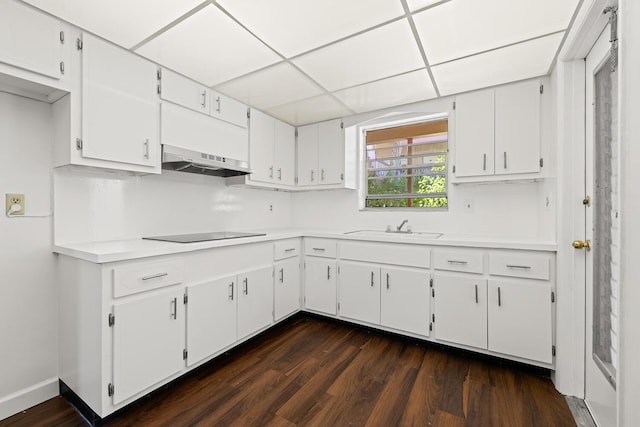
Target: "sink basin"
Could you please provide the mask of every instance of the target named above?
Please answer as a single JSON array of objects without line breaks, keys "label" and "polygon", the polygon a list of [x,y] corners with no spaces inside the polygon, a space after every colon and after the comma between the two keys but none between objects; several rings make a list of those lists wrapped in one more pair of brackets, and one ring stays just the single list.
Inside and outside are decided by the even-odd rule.
[{"label": "sink basin", "polygon": [[346,232],[344,234],[366,237],[385,238],[392,238],[404,240],[419,240],[436,239],[440,238],[443,234],[442,233],[424,232],[395,232],[391,231],[369,230],[358,230],[354,231]]}]

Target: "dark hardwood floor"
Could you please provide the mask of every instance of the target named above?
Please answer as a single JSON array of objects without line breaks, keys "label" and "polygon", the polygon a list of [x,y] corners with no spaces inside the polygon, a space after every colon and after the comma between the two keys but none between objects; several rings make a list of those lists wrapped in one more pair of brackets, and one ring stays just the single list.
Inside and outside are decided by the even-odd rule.
[{"label": "dark hardwood floor", "polygon": [[[292,319],[169,385],[107,419],[106,426],[386,426],[512,426],[523,427],[576,426],[565,400],[541,371],[398,337],[315,317],[303,315]],[[0,422],[0,426],[84,426],[83,418],[62,398],[57,397]]]}]

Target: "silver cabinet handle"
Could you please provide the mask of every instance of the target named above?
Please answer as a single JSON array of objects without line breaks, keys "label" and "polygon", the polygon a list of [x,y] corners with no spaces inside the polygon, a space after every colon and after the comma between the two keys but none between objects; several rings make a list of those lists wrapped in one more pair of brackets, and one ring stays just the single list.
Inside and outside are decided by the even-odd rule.
[{"label": "silver cabinet handle", "polygon": [[281,268],[280,271],[280,282],[283,283],[284,283],[284,268]]},{"label": "silver cabinet handle", "polygon": [[149,159],[149,139],[147,138],[143,144],[144,152],[144,157],[145,159]]},{"label": "silver cabinet handle", "polygon": [[270,166],[269,171],[269,178],[273,178],[273,173],[274,167],[272,166]]},{"label": "silver cabinet handle", "polygon": [[321,252],[325,251],[325,248],[321,248],[313,247],[315,248],[311,248],[315,251],[323,251]]},{"label": "silver cabinet handle", "polygon": [[229,284],[229,298],[230,300],[234,300],[234,282],[231,282],[230,286]]},{"label": "silver cabinet handle", "polygon": [[323,169],[321,169],[321,181],[324,181],[325,179],[325,170]]},{"label": "silver cabinet handle", "polygon": [[202,102],[201,104],[203,108],[206,108],[206,91],[203,91],[202,94]]},{"label": "silver cabinet handle", "polygon": [[285,249],[284,252],[290,252],[295,250],[295,248],[287,248],[289,249]]},{"label": "silver cabinet handle", "polygon": [[375,286],[374,285],[374,273],[372,270],[371,275],[371,287]]},{"label": "silver cabinet handle", "polygon": [[142,277],[141,280],[145,281],[158,278],[164,277],[168,275],[167,271],[162,273],[159,273],[147,276]]},{"label": "silver cabinet handle", "polygon": [[221,101],[219,95],[216,99],[217,106],[216,110],[219,114],[221,111]]},{"label": "silver cabinet handle", "polygon": [[246,295],[248,295],[248,278],[244,278],[243,281],[243,293]]},{"label": "silver cabinet handle", "polygon": [[278,180],[282,180],[282,170],[280,167],[278,170]]},{"label": "silver cabinet handle", "polygon": [[498,294],[498,306],[501,306],[501,288],[499,287],[497,288]]},{"label": "silver cabinet handle", "polygon": [[311,170],[311,182],[315,181],[314,180],[314,170]]},{"label": "silver cabinet handle", "polygon": [[177,318],[177,298],[173,298],[171,301],[171,316],[175,321]]},{"label": "silver cabinet handle", "polygon": [[475,288],[475,301],[477,305],[479,303],[478,294],[478,286],[476,283]]},{"label": "silver cabinet handle", "polygon": [[513,269],[530,270],[531,268],[531,266],[517,265],[506,265],[507,268]]},{"label": "silver cabinet handle", "polygon": [[390,277],[389,273],[386,273],[386,285],[387,289],[390,289]]},{"label": "silver cabinet handle", "polygon": [[504,155],[504,169],[507,169],[507,153],[505,150]]},{"label": "silver cabinet handle", "polygon": [[483,171],[486,171],[487,160],[487,156],[485,152],[483,155]]},{"label": "silver cabinet handle", "polygon": [[327,269],[327,280],[331,279],[330,271],[330,267],[328,264]]},{"label": "silver cabinet handle", "polygon": [[468,263],[467,261],[455,260],[448,260],[446,261],[450,264],[462,265],[466,265]]}]

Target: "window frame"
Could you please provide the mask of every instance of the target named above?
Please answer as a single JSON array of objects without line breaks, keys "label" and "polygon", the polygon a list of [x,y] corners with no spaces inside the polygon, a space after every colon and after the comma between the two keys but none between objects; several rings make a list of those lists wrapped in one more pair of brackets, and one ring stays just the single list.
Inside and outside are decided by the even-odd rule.
[{"label": "window frame", "polygon": [[[359,211],[380,212],[392,211],[415,212],[445,212],[449,210],[450,198],[450,185],[449,172],[450,152],[449,148],[451,116],[449,111],[440,113],[413,115],[399,119],[394,119],[390,117],[385,118],[366,125],[360,125],[358,130],[359,138],[358,150],[359,154],[359,160],[358,165],[360,169],[359,174],[360,189],[359,206]],[[445,168],[445,191],[444,196],[438,195],[434,197],[447,197],[447,207],[404,207],[371,207],[367,206],[368,188],[368,171],[367,142],[366,138],[367,132],[372,131],[421,123],[429,121],[438,121],[443,119],[447,120],[449,130],[447,132],[447,147],[444,164]]]}]

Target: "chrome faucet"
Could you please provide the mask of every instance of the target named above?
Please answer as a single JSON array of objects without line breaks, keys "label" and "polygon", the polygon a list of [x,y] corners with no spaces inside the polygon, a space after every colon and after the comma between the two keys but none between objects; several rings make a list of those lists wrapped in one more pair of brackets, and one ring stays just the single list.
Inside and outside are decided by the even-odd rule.
[{"label": "chrome faucet", "polygon": [[402,230],[402,228],[407,222],[408,224],[408,220],[406,219],[404,220],[403,220],[401,224],[398,226],[397,227],[396,231],[399,232],[403,231]]}]

